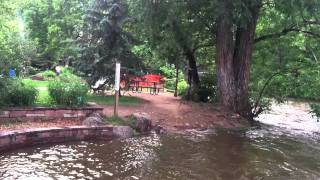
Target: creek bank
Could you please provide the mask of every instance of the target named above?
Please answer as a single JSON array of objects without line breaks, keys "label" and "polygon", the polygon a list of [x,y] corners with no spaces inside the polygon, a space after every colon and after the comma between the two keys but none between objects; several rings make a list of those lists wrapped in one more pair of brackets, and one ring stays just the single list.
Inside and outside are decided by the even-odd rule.
[{"label": "creek bank", "polygon": [[111,140],[117,138],[129,138],[133,136],[133,131],[131,127],[125,126],[111,126],[110,125],[106,126],[91,127],[85,126],[75,126],[60,128],[42,128],[32,129],[13,131],[4,132],[0,132],[0,152],[10,150],[27,146],[31,146],[43,144],[58,143],[73,141],[92,140]]}]

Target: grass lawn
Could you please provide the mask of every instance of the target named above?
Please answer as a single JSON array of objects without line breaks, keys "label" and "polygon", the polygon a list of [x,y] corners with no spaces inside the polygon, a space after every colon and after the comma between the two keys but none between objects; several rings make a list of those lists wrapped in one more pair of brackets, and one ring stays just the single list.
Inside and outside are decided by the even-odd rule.
[{"label": "grass lawn", "polygon": [[[36,101],[36,106],[47,107],[54,107],[56,106],[52,101],[51,97],[49,95],[48,86],[49,82],[47,81],[37,81],[29,79],[23,79],[24,83],[28,84],[34,87],[38,90],[38,95]],[[99,105],[113,105],[114,103],[114,96],[105,96],[94,94],[88,94],[87,98],[88,102],[93,102]],[[132,106],[140,104],[142,101],[141,99],[134,97],[122,96],[120,99],[120,105]]]},{"label": "grass lawn", "polygon": [[24,83],[32,86],[36,88],[43,87],[48,87],[49,81],[37,81],[30,79],[23,79],[23,81]]},{"label": "grass lawn", "polygon": [[[93,94],[89,94],[88,97],[88,102],[94,102],[98,104],[99,105],[113,105],[114,103],[114,96],[105,96]],[[120,105],[132,106],[140,104],[143,101],[140,99],[135,97],[123,96],[121,97],[120,98]]]}]

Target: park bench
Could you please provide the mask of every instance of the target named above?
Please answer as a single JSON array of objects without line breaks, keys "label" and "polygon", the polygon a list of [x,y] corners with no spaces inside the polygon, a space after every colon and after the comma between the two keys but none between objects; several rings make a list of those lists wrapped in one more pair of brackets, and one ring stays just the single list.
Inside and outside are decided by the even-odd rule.
[{"label": "park bench", "polygon": [[164,91],[164,81],[162,76],[160,75],[150,74],[140,77],[136,76],[130,79],[130,84],[129,88],[133,91],[140,92],[138,91],[143,91],[143,89],[148,89],[150,90],[150,94],[157,94],[161,91]]}]

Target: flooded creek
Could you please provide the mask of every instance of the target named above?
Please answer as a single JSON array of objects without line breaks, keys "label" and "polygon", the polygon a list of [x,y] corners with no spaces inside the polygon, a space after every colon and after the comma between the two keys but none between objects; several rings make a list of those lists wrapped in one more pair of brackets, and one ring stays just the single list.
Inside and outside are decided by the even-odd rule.
[{"label": "flooded creek", "polygon": [[[244,132],[221,131],[215,131],[211,134],[185,135],[166,135],[160,136],[155,134],[123,140],[115,140],[108,142],[77,142],[20,149],[0,155],[0,179],[81,179],[144,179],[148,180],[167,179],[194,179],[201,180],[224,179],[228,180],[237,179],[320,179],[320,136],[318,132],[319,124],[306,112],[307,110],[295,105],[289,105],[292,107],[287,109],[283,107],[261,116],[260,120],[264,123],[260,128],[254,128]],[[300,125],[296,125],[296,121],[300,121]],[[294,112],[302,113],[297,116]],[[288,110],[293,112],[284,113]],[[299,109],[292,109],[294,107]]]}]

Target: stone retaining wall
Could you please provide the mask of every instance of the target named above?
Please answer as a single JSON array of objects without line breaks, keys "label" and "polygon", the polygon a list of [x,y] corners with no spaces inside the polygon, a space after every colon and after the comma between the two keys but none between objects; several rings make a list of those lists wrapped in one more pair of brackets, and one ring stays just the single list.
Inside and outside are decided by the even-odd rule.
[{"label": "stone retaining wall", "polygon": [[60,143],[69,141],[90,140],[110,140],[116,138],[128,138],[133,136],[133,131],[131,127],[125,126],[102,126],[96,127],[76,126],[72,126],[74,127],[56,128],[30,129],[28,130],[7,132],[0,132],[0,154],[5,151],[10,150],[17,148],[42,144],[53,143]]},{"label": "stone retaining wall", "polygon": [[4,110],[0,110],[0,121],[2,120],[19,119],[27,119],[25,120],[32,119],[30,120],[39,119],[43,119],[47,120],[54,119],[83,119],[87,117],[91,114],[93,113],[97,113],[102,114],[104,108],[100,107],[93,107],[71,108],[50,108],[38,107],[34,107],[32,108],[11,108]]}]

